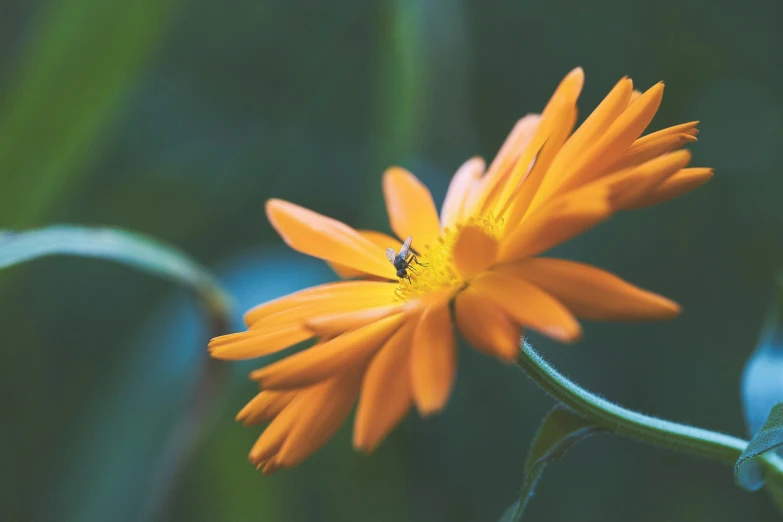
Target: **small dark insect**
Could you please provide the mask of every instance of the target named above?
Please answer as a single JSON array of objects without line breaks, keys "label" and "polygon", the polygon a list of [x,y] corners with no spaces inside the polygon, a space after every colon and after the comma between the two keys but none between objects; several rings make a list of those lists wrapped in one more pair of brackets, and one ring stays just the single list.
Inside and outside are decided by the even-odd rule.
[{"label": "small dark insect", "polygon": [[410,235],[403,244],[398,253],[392,248],[388,248],[386,251],[386,257],[394,266],[397,270],[396,275],[400,278],[407,278],[410,283],[411,281],[407,271],[410,270],[414,273],[417,273],[410,264],[412,260],[418,265],[426,267],[428,265],[419,262],[415,254],[410,253],[410,247],[412,242],[412,238]]}]

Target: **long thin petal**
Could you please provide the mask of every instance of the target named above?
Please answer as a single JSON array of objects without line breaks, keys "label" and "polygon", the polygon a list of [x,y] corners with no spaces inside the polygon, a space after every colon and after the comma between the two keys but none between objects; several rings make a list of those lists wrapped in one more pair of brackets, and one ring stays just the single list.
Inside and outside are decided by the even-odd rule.
[{"label": "long thin petal", "polygon": [[[576,114],[576,103],[584,83],[584,71],[580,68],[575,68],[560,83],[542,112],[534,132],[528,140],[513,168],[503,181],[501,189],[485,196],[484,209],[490,209],[490,203],[495,215],[503,215],[515,199],[511,196],[517,193],[522,185],[523,189],[535,192],[547,167],[539,163],[548,164],[572,129]],[[537,164],[541,175],[533,176]],[[548,152],[544,154],[544,147]]]},{"label": "long thin petal", "polygon": [[461,333],[473,347],[485,354],[498,358],[505,362],[515,363],[519,355],[520,327],[514,323],[503,309],[474,289],[470,287],[458,294],[455,304],[455,311],[456,321]]},{"label": "long thin petal", "polygon": [[372,452],[385,437],[405,416],[412,405],[412,396],[410,370],[411,341],[415,322],[402,327],[391,336],[369,365],[364,377],[353,433],[353,444],[356,449],[368,452]]},{"label": "long thin petal", "polygon": [[609,193],[607,187],[590,188],[572,192],[555,199],[535,212],[513,228],[509,235],[502,240],[497,261],[513,261],[539,254],[576,236],[610,217],[612,208],[608,200]]},{"label": "long thin petal", "polygon": [[[518,121],[506,139],[482,180],[480,203],[482,208],[486,209],[492,206],[500,197],[507,185],[511,182],[509,178],[518,170],[526,170],[537,151],[546,139],[547,130],[540,127],[541,116],[534,114],[529,114]],[[515,183],[518,183],[524,172],[517,174]]]},{"label": "long thin petal", "polygon": [[666,128],[643,136],[636,140],[630,150],[647,147],[651,143],[660,140],[661,138],[684,134],[696,137],[699,132],[696,128],[700,121],[693,121]]},{"label": "long thin petal", "polygon": [[300,252],[383,278],[389,278],[393,271],[382,249],[350,227],[340,222],[286,201],[272,199],[267,202],[266,210],[269,221],[287,244],[292,248]]},{"label": "long thin petal", "polygon": [[232,360],[237,360],[255,358],[273,353],[309,339],[313,337],[313,333],[305,327],[303,323],[292,323],[218,337],[211,340],[209,344],[210,354],[217,359]]},{"label": "long thin petal", "polygon": [[305,323],[311,320],[317,320],[321,317],[329,317],[338,314],[351,313],[369,308],[389,305],[392,300],[381,296],[374,298],[367,297],[341,300],[315,300],[290,307],[265,317],[260,321],[252,325],[251,330],[255,330],[295,323]]},{"label": "long thin petal", "polygon": [[554,107],[564,104],[571,104],[578,98],[582,90],[584,83],[584,72],[581,67],[577,67],[572,70],[563,78],[545,107],[544,113]]},{"label": "long thin petal", "polygon": [[690,162],[691,156],[690,152],[686,150],[680,150],[658,157],[638,166],[633,167],[602,177],[587,185],[585,189],[592,186],[602,186],[607,188],[609,192],[609,200],[613,210],[624,210],[633,206],[637,200],[644,198],[647,194],[662,182],[676,173]]},{"label": "long thin petal", "polygon": [[422,314],[413,336],[411,359],[411,376],[414,401],[421,415],[427,416],[442,410],[445,406],[451,392],[456,372],[457,360],[456,346],[447,302],[428,307]]},{"label": "long thin petal", "polygon": [[570,103],[565,103],[558,107],[553,107],[547,111],[547,121],[551,121],[548,114],[552,114],[551,120],[553,127],[546,142],[536,158],[533,167],[515,196],[509,199],[506,206],[501,213],[512,226],[522,220],[549,171],[550,166],[570,134],[577,119],[576,98]]},{"label": "long thin petal", "polygon": [[606,168],[606,172],[610,172],[619,170],[638,165],[672,151],[678,149],[687,144],[697,141],[697,138],[689,134],[678,134],[663,136],[657,140],[645,142],[644,144],[638,145],[634,144],[618,161]]},{"label": "long thin petal", "polygon": [[554,194],[565,180],[565,175],[585,152],[591,148],[594,144],[610,126],[627,108],[633,89],[633,82],[627,78],[622,78],[604,99],[571,136],[553,161],[548,173],[531,205],[540,206]]},{"label": "long thin petal", "polygon": [[[551,141],[556,130],[552,127],[558,120],[553,118],[551,112],[560,111],[565,107],[570,107],[575,112],[575,104],[584,83],[584,73],[582,69],[577,67],[564,77],[556,89],[543,111],[541,116],[550,122],[542,126],[540,119],[536,125],[533,134],[529,134],[525,141],[520,141],[518,156],[525,150],[532,150],[534,155],[539,153],[542,137],[547,143]],[[475,197],[466,205],[468,213],[473,213],[480,204],[485,210],[497,204],[496,212],[506,207],[509,201],[500,201],[502,191],[509,183],[506,177],[512,172],[508,168],[504,171],[497,167],[493,176],[486,175]],[[518,158],[514,161],[522,170],[521,174],[526,174],[531,158],[521,162]],[[506,144],[505,144],[498,156],[505,156]],[[513,137],[509,136],[505,143],[511,143]]]},{"label": "long thin petal", "polygon": [[468,226],[461,231],[453,249],[453,255],[454,263],[459,273],[464,280],[467,280],[490,267],[496,260],[499,247],[497,241],[493,238],[488,236],[477,227],[473,226]]},{"label": "long thin petal", "polygon": [[577,316],[591,320],[648,320],[667,319],[678,315],[680,309],[677,304],[666,298],[637,287],[606,271],[580,263],[558,259],[542,258],[535,258],[513,265],[508,265],[499,269],[500,272],[528,281],[555,297]]},{"label": "long thin petal", "polygon": [[329,283],[305,289],[261,304],[253,308],[245,314],[244,320],[247,325],[253,327],[270,325],[278,321],[282,316],[272,317],[281,312],[295,307],[311,305],[316,302],[326,303],[355,302],[375,302],[379,305],[393,300],[397,283],[379,282],[353,281],[351,282],[343,282]]},{"label": "long thin petal", "polygon": [[684,194],[706,183],[714,174],[713,169],[707,168],[688,168],[681,171],[664,181],[659,185],[648,192],[643,197],[636,200],[633,204],[628,206],[629,209],[634,209],[643,208],[656,205]]},{"label": "long thin petal", "polygon": [[485,169],[485,163],[483,159],[479,157],[474,157],[465,162],[456,172],[451,181],[442,206],[440,216],[440,221],[443,227],[447,227],[452,226],[459,222],[462,208],[468,196],[469,190],[473,185],[481,176]]},{"label": "long thin petal", "polygon": [[338,312],[330,314],[313,317],[305,321],[306,326],[319,336],[332,337],[377,321],[395,313],[400,313],[404,306],[400,303],[383,305],[382,306],[370,307],[344,312]]},{"label": "long thin petal", "polygon": [[540,120],[540,115],[536,114],[528,114],[517,121],[504,142],[487,170],[487,177],[501,176],[510,170],[527,147],[533,138],[537,126]]},{"label": "long thin petal", "polygon": [[309,399],[308,394],[308,389],[298,392],[292,400],[272,421],[266,428],[251,449],[249,456],[251,462],[257,464],[264,463],[276,455],[294,425],[298,420],[302,407],[306,405]]},{"label": "long thin petal", "polygon": [[361,372],[346,372],[314,387],[308,394],[308,403],[301,407],[298,418],[281,447],[275,459],[281,467],[292,467],[298,465],[322,446],[333,436],[348,416],[356,399],[361,381]]},{"label": "long thin petal", "polygon": [[[384,233],[372,230],[358,230],[357,232],[363,237],[371,241],[385,251],[388,248],[393,248],[398,252],[402,242],[396,238]],[[368,274],[359,270],[335,263],[327,262],[337,275],[343,278],[350,278],[363,277]],[[394,274],[392,274],[385,279],[394,279]]]},{"label": "long thin petal", "polygon": [[490,272],[476,279],[471,286],[482,295],[491,300],[500,307],[519,324],[540,332],[548,336],[563,342],[573,342],[581,338],[581,328],[578,322],[565,306],[546,292],[524,280],[498,272]]},{"label": "long thin petal", "polygon": [[402,323],[403,316],[398,314],[348,332],[320,345],[291,356],[252,373],[251,377],[259,381],[264,389],[287,389],[304,387],[328,379],[347,367],[364,363]]},{"label": "long thin petal", "polygon": [[573,129],[577,113],[576,104],[584,83],[584,71],[580,68],[575,68],[562,80],[544,109],[535,133],[510,176],[499,199],[496,211],[497,216],[506,213],[511,205],[519,205],[517,192],[521,192],[522,203],[526,208],[532,195],[537,191],[550,164],[563,145]]},{"label": "long thin petal", "polygon": [[278,415],[293,399],[296,395],[298,391],[286,391],[264,390],[258,394],[247,404],[240,411],[236,416],[236,421],[241,421],[247,426],[257,424],[271,419]]},{"label": "long thin petal", "polygon": [[649,124],[659,108],[662,99],[664,87],[662,83],[658,83],[647,91],[621,114],[589,149],[577,158],[575,162],[564,171],[563,177],[558,186],[558,190],[563,191],[573,189],[594,179],[610,165],[619,159],[642,133]]},{"label": "long thin petal", "polygon": [[429,190],[410,171],[397,167],[392,167],[385,172],[383,178],[383,190],[392,230],[401,240],[405,240],[408,236],[414,237],[414,244],[421,248],[428,244],[434,244],[441,232],[438,214]]}]

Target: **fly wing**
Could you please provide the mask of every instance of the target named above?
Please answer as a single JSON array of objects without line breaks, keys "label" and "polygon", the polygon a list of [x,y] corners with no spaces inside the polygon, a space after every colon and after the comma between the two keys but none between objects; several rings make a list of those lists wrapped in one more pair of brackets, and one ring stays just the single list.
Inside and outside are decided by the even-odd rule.
[{"label": "fly wing", "polygon": [[398,255],[405,259],[408,257],[412,240],[412,236],[409,236],[405,241],[402,246],[400,250]]},{"label": "fly wing", "polygon": [[396,255],[395,249],[391,248],[387,248],[386,252],[386,256],[388,260],[392,263],[394,263]]}]

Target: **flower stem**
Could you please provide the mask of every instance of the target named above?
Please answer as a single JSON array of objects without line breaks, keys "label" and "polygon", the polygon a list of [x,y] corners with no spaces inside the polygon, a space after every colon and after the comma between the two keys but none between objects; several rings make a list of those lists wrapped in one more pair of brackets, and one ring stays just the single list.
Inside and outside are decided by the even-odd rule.
[{"label": "flower stem", "polygon": [[[184,407],[181,415],[166,441],[155,470],[151,474],[149,491],[143,510],[143,520],[164,520],[168,519],[186,469],[215,418],[214,407],[222,392],[228,376],[227,367],[204,352],[202,367]],[[209,326],[210,338],[228,333],[230,321],[230,304],[222,293],[203,291],[201,295],[202,304]]]},{"label": "flower stem", "polygon": [[[522,345],[520,358],[518,364],[537,384],[556,399],[595,424],[606,428],[616,434],[626,436],[642,442],[734,465],[748,444],[746,440],[707,430],[652,417],[621,407],[585,390],[561,374],[548,363],[525,341]],[[783,460],[771,451],[760,457],[768,471],[778,474],[783,473]]]}]

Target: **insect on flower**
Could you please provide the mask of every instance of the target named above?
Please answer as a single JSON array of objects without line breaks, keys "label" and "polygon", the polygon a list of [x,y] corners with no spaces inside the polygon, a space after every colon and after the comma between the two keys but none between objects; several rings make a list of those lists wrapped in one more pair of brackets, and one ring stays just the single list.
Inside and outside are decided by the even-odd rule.
[{"label": "insect on flower", "polygon": [[386,257],[394,266],[397,270],[396,275],[400,278],[407,278],[410,283],[410,278],[406,270],[411,270],[415,275],[416,271],[410,264],[412,261],[421,266],[426,267],[427,264],[419,262],[415,254],[410,253],[410,247],[412,243],[412,236],[409,235],[401,247],[399,253],[396,253],[393,248],[388,248],[386,251]]},{"label": "insect on flower", "polygon": [[[274,199],[266,203],[267,217],[286,243],[299,252],[326,260],[345,281],[322,284],[259,305],[244,315],[248,330],[212,339],[209,346],[213,358],[234,360],[262,357],[312,339],[316,345],[252,372],[261,390],[236,416],[247,425],[270,422],[249,453],[250,461],[265,473],[298,465],[328,441],[348,417],[358,399],[353,434],[353,447],[371,453],[414,406],[423,417],[443,411],[450,397],[457,371],[456,329],[476,350],[512,365],[520,358],[520,336],[529,329],[566,343],[576,342],[583,334],[577,318],[592,320],[646,320],[674,318],[680,311],[678,304],[593,266],[542,255],[622,211],[654,205],[680,195],[706,182],[714,174],[710,168],[686,168],[692,155],[681,147],[696,140],[696,121],[642,135],[659,108],[665,87],[660,82],[642,94],[635,93],[631,79],[622,78],[584,123],[575,129],[578,99],[585,73],[577,68],[566,76],[540,114],[520,118],[490,165],[474,156],[455,172],[439,213],[429,189],[409,171],[395,166],[383,173],[382,186],[394,237],[375,231],[359,230],[290,202]],[[397,275],[383,261],[383,250]],[[410,250],[414,234],[418,247]]]}]

